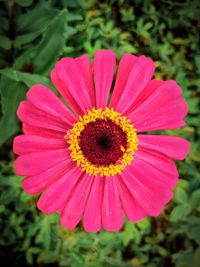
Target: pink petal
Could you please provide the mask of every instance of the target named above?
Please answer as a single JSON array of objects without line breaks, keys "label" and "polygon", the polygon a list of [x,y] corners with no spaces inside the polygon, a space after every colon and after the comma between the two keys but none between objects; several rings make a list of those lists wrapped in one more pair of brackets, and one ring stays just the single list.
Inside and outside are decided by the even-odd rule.
[{"label": "pink petal", "polygon": [[157,177],[156,176],[156,172],[151,172],[151,168],[150,171],[149,171],[147,166],[140,161],[136,160],[134,160],[132,164],[127,170],[129,173],[133,173],[136,178],[137,178],[139,182],[149,189],[150,191],[154,193],[155,196],[159,199],[162,204],[165,204],[171,199],[172,195],[172,191],[170,187],[168,186],[167,182]]},{"label": "pink petal", "polygon": [[51,150],[65,148],[67,147],[66,141],[62,138],[62,139],[52,139],[39,136],[29,135],[21,135],[15,137],[13,143],[13,150],[15,154],[21,155],[36,152],[48,150]]},{"label": "pink petal", "polygon": [[139,95],[136,100],[131,107],[131,108],[128,109],[125,114],[127,115],[129,114],[139,107],[142,106],[143,102],[151,96],[157,89],[158,88],[165,83],[164,81],[160,80],[153,79],[151,80],[150,80],[146,87],[144,89]]},{"label": "pink petal", "polygon": [[57,63],[55,67],[56,73],[58,78],[61,83],[61,86],[65,88],[77,103],[79,106],[84,115],[87,111],[87,110],[92,108],[93,106],[91,101],[89,91],[90,93],[90,89],[88,88],[89,84],[86,80],[76,60],[72,58],[63,58]]},{"label": "pink petal", "polygon": [[73,190],[77,183],[83,173],[79,167],[75,166],[76,167],[72,168],[63,176],[55,182],[49,187],[48,187],[40,197],[38,201],[37,205],[40,210],[46,214],[49,214],[58,210],[71,196],[73,192]]},{"label": "pink petal", "polygon": [[83,222],[83,224],[85,231],[90,232],[97,232],[100,230],[101,226],[101,225],[102,203],[103,199],[104,181],[106,181],[102,178],[98,176],[99,177],[95,177],[93,182],[91,190],[88,197],[84,213]]},{"label": "pink petal", "polygon": [[47,138],[60,139],[64,139],[64,137],[66,133],[65,131],[65,133],[57,131],[51,130],[52,129],[47,129],[39,127],[32,126],[25,123],[23,123],[22,126],[24,134],[29,135],[35,135]]},{"label": "pink petal", "polygon": [[48,186],[59,179],[71,169],[75,167],[75,163],[72,161],[70,156],[69,155],[66,159],[60,162],[54,166],[44,171],[39,174],[34,176],[30,176],[26,178],[22,181],[22,185],[24,189],[24,191],[28,194],[37,194],[42,191]]},{"label": "pink petal", "polygon": [[121,177],[121,176],[116,177],[116,179],[117,184],[123,209],[126,215],[128,220],[135,222],[137,222],[146,217],[147,215],[146,213],[138,203],[131,193],[129,189]]},{"label": "pink petal", "polygon": [[97,51],[94,57],[94,81],[95,85],[96,103],[96,107],[99,108],[105,109],[108,99],[113,79],[116,62],[115,54],[110,50],[101,50]]},{"label": "pink petal", "polygon": [[[151,180],[148,176],[146,176],[137,169],[133,167],[129,167],[124,170],[121,175],[123,181],[129,189],[129,190],[134,198],[146,213],[151,216],[158,216],[159,214],[163,209],[164,204],[172,197],[172,192],[166,189],[166,193],[167,194],[163,194],[165,190],[161,190],[161,188],[156,186]],[[134,164],[131,165],[134,166]]]},{"label": "pink petal", "polygon": [[51,90],[44,86],[37,84],[39,85],[35,85],[29,90],[27,94],[27,98],[34,106],[50,115],[54,116],[61,120],[65,122],[70,126],[77,121],[77,119],[62,102]]},{"label": "pink petal", "polygon": [[63,211],[65,207],[65,203],[63,204],[58,208],[56,210],[57,213],[62,214]]},{"label": "pink petal", "polygon": [[105,177],[105,183],[103,200],[102,213],[102,223],[105,230],[110,231],[116,231],[120,230],[123,224],[123,215],[118,191],[116,182],[115,177]]},{"label": "pink petal", "polygon": [[186,99],[177,99],[166,104],[156,110],[152,110],[152,112],[150,112],[145,116],[135,121],[134,120],[135,117],[129,116],[130,119],[131,117],[134,124],[134,125],[138,132],[150,131],[155,130],[161,130],[172,129],[180,127],[186,124],[184,122],[183,120],[186,115],[188,111],[188,106],[185,100]]},{"label": "pink petal", "polygon": [[[133,109],[131,113],[127,114],[131,117],[134,118],[134,121],[141,120],[139,119],[143,118],[154,111],[156,111],[161,107],[166,104],[170,104],[168,103],[179,98],[182,92],[181,88],[179,87],[175,81],[170,80],[165,82],[161,82],[161,83],[157,81],[155,84],[156,89],[152,92],[152,94],[148,97],[139,105],[137,105],[137,108]],[[162,84],[159,87],[158,84]],[[152,88],[152,86],[149,87]]]},{"label": "pink petal", "polygon": [[[143,56],[139,56],[141,57],[138,57],[133,65],[123,90],[119,99],[116,103],[115,107],[114,107],[116,111],[117,111],[124,114],[134,103],[137,98],[141,93],[147,85],[149,81],[150,81],[154,71],[154,65],[152,60]],[[129,101],[126,100],[128,99]]]},{"label": "pink petal", "polygon": [[88,56],[86,54],[75,59],[84,77],[85,81],[85,82],[87,85],[86,87],[90,96],[90,99],[93,107],[94,106],[95,108],[95,93],[93,81],[92,65]]},{"label": "pink petal", "polygon": [[134,157],[133,163],[134,165],[134,161],[138,161],[142,165],[141,161],[142,162],[144,162],[149,165],[149,169],[156,169],[158,174],[157,176],[160,176],[161,180],[163,176],[163,178],[170,187],[174,187],[177,181],[178,177],[178,172],[175,163],[169,158],[160,153],[147,149],[141,148],[139,150],[135,152]]},{"label": "pink petal", "polygon": [[173,166],[171,171],[170,174],[161,168],[163,167],[161,165],[160,167],[152,164],[151,160],[149,164],[148,159],[148,154],[146,157],[146,161],[136,156],[134,159],[133,164],[133,166],[140,170],[140,169],[145,173],[146,173],[150,176],[159,181],[171,190],[176,186],[178,179],[178,173],[174,164],[172,160],[172,166]]},{"label": "pink petal", "polygon": [[117,104],[125,87],[126,83],[128,79],[133,66],[137,59],[137,57],[131,54],[125,54],[121,59],[119,63],[118,71],[114,88],[109,107],[114,108]]},{"label": "pink petal", "polygon": [[83,214],[88,195],[93,181],[95,177],[85,174],[84,174],[77,185],[76,186],[73,192],[62,213],[61,218],[61,224],[71,230],[74,229],[81,219],[81,218]]},{"label": "pink petal", "polygon": [[29,102],[27,101],[22,101],[19,106],[17,113],[18,116],[21,121],[32,126],[34,126],[48,129],[56,131],[62,132],[64,136],[68,129],[69,129],[70,125],[54,116],[51,115],[38,109]]},{"label": "pink petal", "polygon": [[19,156],[16,160],[15,163],[15,170],[17,174],[17,175],[26,176],[35,175],[40,173],[44,171],[62,161],[67,157],[69,153],[67,149],[56,149],[54,150],[46,151],[31,153]]},{"label": "pink petal", "polygon": [[188,154],[190,143],[186,140],[179,137],[171,136],[150,135],[138,135],[139,141],[139,145],[140,147],[156,151],[162,153],[171,158],[179,160],[183,160],[186,156]]},{"label": "pink petal", "polygon": [[66,102],[66,103],[70,105],[70,106],[73,110],[74,111],[78,114],[82,114],[81,108],[80,107],[69,91],[67,85],[64,81],[60,79],[57,73],[57,70],[55,69],[54,68],[51,72],[51,80],[54,85],[58,90]]}]

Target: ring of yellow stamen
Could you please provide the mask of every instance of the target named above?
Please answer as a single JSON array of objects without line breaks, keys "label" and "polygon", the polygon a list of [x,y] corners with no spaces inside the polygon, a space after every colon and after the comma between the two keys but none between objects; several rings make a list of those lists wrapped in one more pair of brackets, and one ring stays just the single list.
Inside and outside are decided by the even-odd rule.
[{"label": "ring of yellow stamen", "polygon": [[[68,148],[71,152],[70,155],[73,161],[76,161],[77,165],[81,167],[83,171],[90,175],[110,176],[114,176],[116,174],[120,174],[122,170],[126,169],[126,166],[130,165],[133,159],[134,151],[138,149],[138,139],[136,134],[136,130],[132,124],[131,124],[129,119],[117,112],[113,109],[106,108],[103,112],[101,108],[97,109],[93,108],[93,109],[88,111],[88,113],[82,116],[79,116],[79,121],[73,125],[73,128],[71,128],[65,138],[69,144]],[[95,122],[98,119],[109,119],[111,120],[121,127],[122,130],[126,133],[127,137],[127,148],[121,147],[123,153],[123,157],[118,161],[114,164],[110,164],[109,166],[97,166],[90,163],[83,154],[79,144],[79,138],[86,125],[91,122]]]}]

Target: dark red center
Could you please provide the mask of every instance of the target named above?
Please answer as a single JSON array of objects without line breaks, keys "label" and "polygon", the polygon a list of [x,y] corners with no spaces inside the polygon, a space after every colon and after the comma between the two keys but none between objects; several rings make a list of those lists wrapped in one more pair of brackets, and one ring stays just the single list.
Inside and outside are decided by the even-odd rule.
[{"label": "dark red center", "polygon": [[80,135],[79,144],[83,154],[91,164],[98,166],[108,166],[111,164],[115,164],[123,155],[122,146],[125,150],[127,147],[127,136],[125,132],[121,129],[122,128],[110,119],[98,119],[94,122],[91,122],[87,124],[83,130]]}]

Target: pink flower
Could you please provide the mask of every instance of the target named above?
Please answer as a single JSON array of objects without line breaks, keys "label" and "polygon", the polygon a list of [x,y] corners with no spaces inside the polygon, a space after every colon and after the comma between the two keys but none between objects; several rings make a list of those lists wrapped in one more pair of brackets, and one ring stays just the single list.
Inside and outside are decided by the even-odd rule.
[{"label": "pink flower", "polygon": [[97,232],[103,226],[106,231],[116,231],[122,228],[124,213],[130,221],[137,222],[147,216],[158,216],[163,209],[165,204],[172,198],[172,191],[177,182],[178,174],[174,160],[183,160],[189,151],[189,142],[181,138],[168,136],[143,134],[143,132],[178,128],[185,125],[183,120],[187,113],[188,109],[185,99],[181,98],[182,91],[175,81],[151,80],[154,70],[154,65],[151,59],[144,56],[136,56],[129,54],[125,54],[120,61],[111,100],[109,97],[114,77],[116,61],[114,53],[109,50],[96,52],[93,67],[88,57],[84,55],[78,58],[63,58],[56,65],[51,74],[52,81],[70,108],[63,103],[51,90],[42,85],[35,85],[28,92],[26,101],[21,102],[17,114],[23,125],[24,134],[16,137],[14,141],[14,152],[19,155],[15,162],[16,174],[27,177],[22,182],[25,192],[29,194],[37,194],[42,192],[37,205],[40,210],[46,214],[57,212],[61,213],[61,224],[69,229],[74,229],[82,218],[84,231]]}]

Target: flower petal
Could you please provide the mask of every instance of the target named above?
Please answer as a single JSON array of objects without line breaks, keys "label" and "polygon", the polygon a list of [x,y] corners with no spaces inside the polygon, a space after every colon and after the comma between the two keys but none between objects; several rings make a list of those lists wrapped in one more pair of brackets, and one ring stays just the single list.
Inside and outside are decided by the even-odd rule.
[{"label": "flower petal", "polygon": [[145,98],[143,102],[131,109],[132,111],[127,113],[129,118],[131,119],[138,132],[153,130],[172,129],[170,128],[179,127],[184,124],[183,119],[186,114],[188,109],[185,100],[180,98],[182,91],[175,81],[170,80],[162,83],[157,87],[155,89],[150,96]]},{"label": "flower petal", "polygon": [[19,135],[14,138],[13,145],[13,149],[14,153],[20,155],[36,152],[48,150],[51,150],[65,148],[66,146],[66,141],[63,139],[59,139],[47,138],[39,136],[31,135]]},{"label": "flower petal", "polygon": [[129,189],[121,177],[121,176],[118,175],[118,177],[116,177],[116,181],[118,186],[118,188],[123,209],[126,215],[128,220],[135,222],[137,222],[146,217],[147,215],[146,213],[138,203],[131,193]]},{"label": "flower petal", "polygon": [[[163,82],[157,81],[153,83],[155,83],[153,92],[139,105],[137,105],[137,108],[132,109],[132,112],[128,114],[130,117],[134,118],[134,121],[136,121],[145,116],[145,115],[157,110],[164,105],[169,103],[170,102],[179,98],[182,92],[181,88],[179,87],[175,81],[169,80],[170,81]],[[150,85],[150,90],[152,87],[152,85]],[[152,82],[148,84],[152,84],[153,80]],[[148,90],[148,85],[147,88]]]},{"label": "flower petal", "polygon": [[118,71],[115,84],[112,95],[111,100],[109,107],[111,108],[113,107],[114,109],[118,102],[125,87],[127,81],[129,77],[131,71],[134,64],[137,59],[137,57],[131,54],[125,54],[121,59],[119,63]]},{"label": "flower petal", "polygon": [[144,210],[148,215],[153,216],[158,216],[161,211],[163,210],[164,204],[166,204],[172,197],[172,191],[166,186],[158,180],[154,179],[154,177],[150,177],[147,171],[147,173],[136,167],[133,162],[132,166],[128,167],[122,172],[121,176],[124,182],[129,189],[132,195],[138,203]]},{"label": "flower petal", "polygon": [[66,102],[66,103],[70,105],[70,106],[73,110],[74,111],[78,114],[82,114],[81,108],[80,107],[69,91],[67,85],[64,81],[60,79],[57,73],[57,70],[55,69],[54,68],[51,72],[51,80],[54,85],[58,90],[59,92],[62,96]]},{"label": "flower petal", "polygon": [[183,160],[186,156],[188,154],[190,143],[186,140],[182,138],[173,136],[150,135],[149,135],[138,135],[139,141],[139,146],[143,148],[149,149],[155,151],[165,154],[167,156],[177,160]]},{"label": "flower petal", "polygon": [[94,88],[93,79],[92,65],[88,56],[86,55],[84,55],[77,58],[75,58],[75,60],[77,63],[84,77],[85,81],[85,82],[87,85],[86,87],[90,96],[90,99],[93,107],[94,106],[95,108],[95,92]]},{"label": "flower petal", "polygon": [[102,211],[102,223],[105,230],[110,231],[116,231],[120,230],[123,224],[123,215],[118,191],[117,186],[115,179],[115,177],[105,177],[105,182],[104,193]]},{"label": "flower petal", "polygon": [[[124,114],[127,110],[131,108],[137,98],[141,93],[147,85],[149,81],[150,81],[154,71],[154,64],[152,60],[144,56],[139,56],[141,57],[138,57],[133,65],[123,90],[120,97],[116,103],[115,107],[114,105],[115,110],[119,112]],[[126,100],[128,99],[129,101]]]},{"label": "flower petal", "polygon": [[134,122],[135,117],[129,116],[129,118],[132,118],[133,123],[138,132],[152,131],[155,130],[162,130],[173,129],[181,127],[185,125],[184,121],[183,120],[185,117],[188,111],[188,106],[185,100],[186,99],[177,99],[166,104],[156,110],[153,110],[143,117]]},{"label": "flower petal", "polygon": [[29,135],[35,135],[47,138],[60,139],[62,139],[63,140],[66,133],[67,132],[62,132],[50,129],[40,128],[42,127],[37,127],[30,125],[26,123],[23,123],[22,125],[24,134]]},{"label": "flower petal", "polygon": [[36,107],[40,110],[41,110],[62,120],[71,126],[71,125],[77,121],[77,119],[73,114],[52,91],[48,88],[42,85],[38,84],[31,87],[27,94],[27,99]]},{"label": "flower petal", "polygon": [[34,126],[49,129],[56,131],[62,132],[64,136],[68,129],[69,129],[70,125],[54,116],[50,115],[45,112],[38,109],[28,101],[22,101],[19,106],[18,111],[17,109],[17,114],[20,120],[25,123]]},{"label": "flower petal", "polygon": [[102,208],[103,194],[104,186],[104,182],[105,180],[98,176],[96,177],[95,177],[91,190],[88,197],[84,213],[83,222],[83,224],[85,231],[90,232],[97,232],[100,230],[101,226]]},{"label": "flower petal", "polygon": [[56,64],[55,68],[57,76],[60,82],[62,87],[65,88],[77,103],[79,106],[82,112],[83,113],[78,115],[86,114],[87,110],[92,108],[93,106],[90,97],[90,93],[88,92],[92,91],[88,88],[89,84],[86,80],[76,60],[72,58],[63,58]]},{"label": "flower petal", "polygon": [[101,50],[97,51],[94,57],[94,80],[95,86],[96,104],[96,108],[100,108],[105,109],[108,99],[113,79],[116,62],[115,54],[110,50]]},{"label": "flower petal", "polygon": [[144,89],[139,95],[136,99],[131,107],[126,111],[125,115],[127,115],[129,114],[137,108],[141,106],[146,99],[148,99],[154,92],[158,88],[165,83],[163,82],[165,81],[155,79],[151,79],[153,80],[150,80],[146,87]]},{"label": "flower petal", "polygon": [[35,175],[40,173],[51,167],[64,160],[65,158],[69,153],[66,149],[56,149],[54,150],[46,151],[31,153],[19,156],[16,160],[15,163],[15,170],[17,174],[17,175],[26,176]]},{"label": "flower petal", "polygon": [[[168,183],[159,177],[159,178],[155,175],[158,173],[154,172],[150,167],[150,171],[148,168],[148,164],[147,166],[143,161],[136,159],[131,166],[132,167],[127,168],[127,170],[135,175],[140,183],[147,187],[148,189],[154,193],[154,195],[160,199],[160,202],[164,204],[168,202],[172,195],[172,189],[169,185],[168,187]],[[175,173],[174,176],[172,177],[175,177]]]},{"label": "flower petal", "polygon": [[37,194],[42,191],[50,185],[55,181],[57,181],[59,179],[71,169],[75,167],[76,166],[74,162],[72,161],[70,156],[69,156],[64,160],[62,161],[50,168],[44,171],[37,175],[27,177],[22,181],[22,185],[24,189],[24,191],[28,194]]},{"label": "flower petal", "polygon": [[[165,181],[170,187],[174,187],[177,181],[178,177],[178,172],[175,163],[171,159],[160,153],[145,148],[141,148],[137,151],[135,151],[133,163],[133,165],[135,161],[144,162],[149,165],[149,169],[156,169],[157,172],[161,179],[165,180]],[[140,163],[141,165],[142,167],[142,163]]]},{"label": "flower petal", "polygon": [[74,190],[61,215],[61,224],[69,229],[74,229],[81,219],[81,218],[83,214],[88,195],[93,181],[95,177],[85,174],[84,174],[79,181]]},{"label": "flower petal", "polygon": [[138,157],[135,157],[134,159],[133,166],[138,169],[143,171],[144,172],[144,176],[146,176],[145,174],[146,172],[149,176],[153,177],[152,182],[155,179],[161,182],[161,184],[164,184],[164,187],[168,187],[171,190],[173,190],[178,180],[178,173],[176,169],[170,174],[155,165],[152,165],[152,164],[148,162],[148,155],[146,161]]},{"label": "flower petal", "polygon": [[56,211],[71,197],[73,190],[77,183],[79,179],[81,179],[82,172],[81,169],[76,166],[73,167],[75,168],[72,168],[63,176],[45,190],[43,194],[40,197],[37,204],[38,208],[46,214],[49,214]]}]

